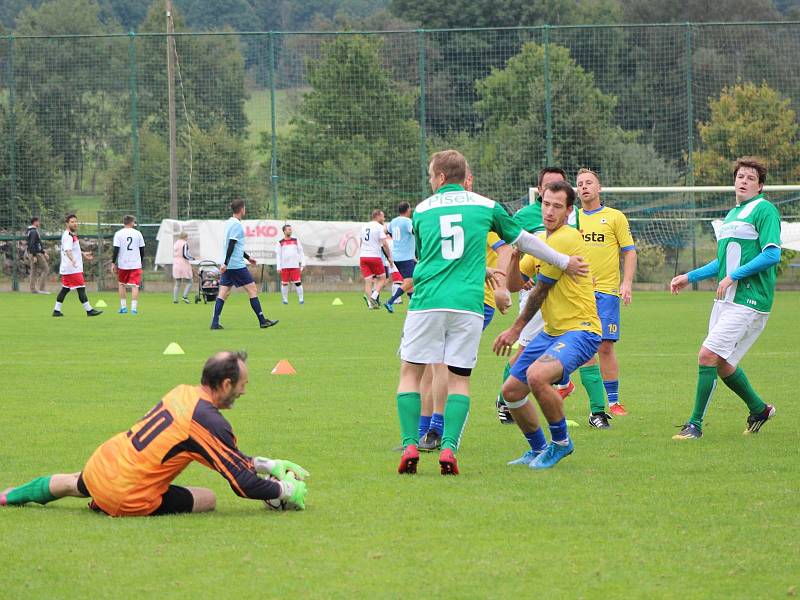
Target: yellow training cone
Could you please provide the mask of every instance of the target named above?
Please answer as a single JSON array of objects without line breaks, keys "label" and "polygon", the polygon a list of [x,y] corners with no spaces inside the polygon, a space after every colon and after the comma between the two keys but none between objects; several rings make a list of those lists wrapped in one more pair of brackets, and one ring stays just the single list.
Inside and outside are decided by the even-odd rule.
[{"label": "yellow training cone", "polygon": [[101,299],[96,302],[95,307],[105,308],[108,306],[106,302]]},{"label": "yellow training cone", "polygon": [[166,348],[163,353],[165,355],[182,355],[186,353],[184,351],[179,344],[172,342]]},{"label": "yellow training cone", "polygon": [[343,303],[341,299],[337,297],[332,301],[332,305],[335,306],[339,306],[343,305]]}]

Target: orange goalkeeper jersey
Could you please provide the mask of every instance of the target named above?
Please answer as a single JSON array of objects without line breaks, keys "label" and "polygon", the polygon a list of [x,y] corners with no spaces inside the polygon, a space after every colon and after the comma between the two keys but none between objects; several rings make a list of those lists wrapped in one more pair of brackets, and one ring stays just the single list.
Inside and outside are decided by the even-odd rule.
[{"label": "orange goalkeeper jersey", "polygon": [[202,397],[202,387],[181,384],[169,392],[162,400],[128,431],[118,434],[100,446],[90,458],[83,470],[83,480],[95,503],[106,513],[113,516],[149,515],[161,505],[162,496],[172,482],[193,460],[221,473],[238,496],[256,499],[270,499],[278,497],[282,491],[278,483],[258,477],[251,458],[240,452],[230,425],[213,404]]}]

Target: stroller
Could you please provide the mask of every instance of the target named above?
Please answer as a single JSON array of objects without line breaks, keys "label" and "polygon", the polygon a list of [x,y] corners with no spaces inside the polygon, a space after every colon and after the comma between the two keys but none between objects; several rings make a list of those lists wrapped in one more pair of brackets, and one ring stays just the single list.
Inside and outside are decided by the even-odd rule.
[{"label": "stroller", "polygon": [[198,263],[199,271],[199,283],[198,292],[195,297],[195,304],[199,303],[202,299],[206,303],[215,301],[218,295],[221,275],[216,263],[212,261],[205,260]]}]

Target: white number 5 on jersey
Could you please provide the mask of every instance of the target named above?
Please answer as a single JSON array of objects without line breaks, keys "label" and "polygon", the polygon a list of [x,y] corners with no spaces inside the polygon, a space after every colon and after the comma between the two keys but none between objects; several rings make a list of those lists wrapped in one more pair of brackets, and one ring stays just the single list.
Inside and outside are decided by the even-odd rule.
[{"label": "white number 5 on jersey", "polygon": [[462,215],[457,214],[453,215],[445,215],[440,217],[441,244],[441,248],[443,259],[452,260],[460,258],[463,254],[464,250],[464,231],[462,226],[456,224],[462,222]]}]

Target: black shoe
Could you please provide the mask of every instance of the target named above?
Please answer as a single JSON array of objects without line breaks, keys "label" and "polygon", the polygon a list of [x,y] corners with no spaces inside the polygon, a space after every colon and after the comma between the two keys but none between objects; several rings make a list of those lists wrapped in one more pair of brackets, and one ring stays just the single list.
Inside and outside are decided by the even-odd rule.
[{"label": "black shoe", "polygon": [[435,430],[431,429],[421,438],[418,445],[418,449],[422,451],[434,451],[439,449],[441,444],[441,435]]},{"label": "black shoe", "polygon": [[225,328],[220,324],[214,324],[212,323],[210,327],[211,330],[221,330]]},{"label": "black shoe", "polygon": [[178,300],[173,300],[174,305],[175,304],[178,304]]},{"label": "black shoe", "polygon": [[767,404],[765,409],[762,413],[754,415],[750,414],[747,419],[747,427],[743,434],[757,433],[765,422],[774,416],[776,411],[774,406]]},{"label": "black shoe", "polygon": [[54,310],[52,314],[53,317],[62,317],[64,316],[63,313],[57,310]]},{"label": "black shoe", "polygon": [[88,315],[86,316],[91,317],[100,315],[104,311],[99,311],[93,308],[85,313]]},{"label": "black shoe", "polygon": [[604,412],[590,414],[589,419],[589,423],[591,427],[602,429],[609,428],[611,427],[609,421],[612,417],[608,414]]},{"label": "black shoe", "polygon": [[514,424],[514,418],[509,409],[503,400],[499,393],[496,399],[497,417],[501,424]]},{"label": "black shoe", "polygon": [[279,320],[274,320],[265,319],[264,321],[260,323],[260,328],[268,328],[278,324]]}]

